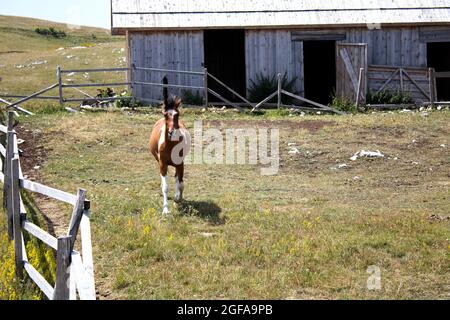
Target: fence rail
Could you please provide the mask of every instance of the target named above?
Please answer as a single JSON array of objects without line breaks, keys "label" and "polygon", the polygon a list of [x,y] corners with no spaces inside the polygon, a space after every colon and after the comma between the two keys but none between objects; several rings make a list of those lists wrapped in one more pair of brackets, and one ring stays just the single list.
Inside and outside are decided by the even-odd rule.
[{"label": "fence rail", "polygon": [[[136,66],[133,64],[129,67],[112,68],[72,69],[65,70],[57,66],[57,83],[28,96],[14,95],[0,95],[4,98],[20,99],[14,103],[0,98],[0,103],[32,116],[32,113],[18,106],[31,99],[44,99],[59,100],[62,107],[66,102],[96,102],[100,104],[120,100],[132,100],[137,97],[124,97],[120,96],[106,97],[95,97],[79,89],[82,88],[128,86],[135,95],[137,86],[156,87],[165,87],[177,89],[193,89],[202,91],[205,105],[209,106],[209,96],[213,96],[224,103],[242,111],[244,106],[249,107],[254,111],[263,106],[273,105],[268,101],[277,97],[277,108],[283,107],[281,96],[286,95],[303,103],[299,106],[294,106],[295,108],[309,110],[313,108],[328,112],[341,113],[325,105],[307,99],[291,92],[287,92],[281,88],[281,79],[278,75],[278,87],[276,93],[270,95],[259,103],[251,102],[211,73],[205,67],[202,71],[177,70]],[[405,86],[409,85],[413,91],[413,95],[422,99],[424,104],[442,103],[436,101],[436,78],[450,78],[450,72],[436,72],[432,69],[405,67],[395,67],[370,65],[367,70],[369,80],[370,90],[379,92],[386,88],[394,82],[399,81],[400,90],[405,92]],[[75,83],[68,84],[63,81],[63,75],[81,73],[107,73],[110,72],[127,72],[127,81],[119,82]],[[139,72],[161,74],[161,78],[167,74],[189,75],[203,78],[202,85],[174,84],[165,84],[154,81],[140,81]],[[357,106],[364,98],[365,94],[363,76],[367,71],[363,67],[359,72],[359,79],[354,79],[358,89],[356,101]],[[240,102],[234,102],[224,97],[223,93],[210,89],[210,81],[216,82],[226,91],[231,93]],[[64,94],[67,89],[72,89],[83,95],[83,97],[66,98]],[[42,94],[56,88],[58,89],[58,96],[43,96]],[[153,102],[157,100],[147,99]]]},{"label": "fence rail", "polygon": [[[90,202],[86,198],[86,191],[82,189],[75,195],[34,182],[24,178],[21,170],[19,150],[17,142],[17,135],[13,127],[13,119],[14,113],[10,111],[8,115],[8,126],[0,125],[0,134],[6,134],[6,146],[0,145],[0,152],[4,159],[3,166],[4,171],[0,175],[0,180],[3,184],[6,213],[8,222],[8,237],[14,241],[14,246],[16,269],[16,277],[23,278],[23,269],[34,282],[50,300],[76,300],[77,296],[82,300],[92,300],[96,299],[89,217]],[[45,231],[38,226],[27,220],[25,207],[20,194],[21,189],[44,195],[50,198],[64,202],[73,206],[72,216],[66,236],[56,238]],[[27,256],[23,233],[27,232],[55,250],[57,259],[56,282],[54,286],[50,285],[46,279],[29,263]],[[82,255],[73,249],[80,228]]]}]

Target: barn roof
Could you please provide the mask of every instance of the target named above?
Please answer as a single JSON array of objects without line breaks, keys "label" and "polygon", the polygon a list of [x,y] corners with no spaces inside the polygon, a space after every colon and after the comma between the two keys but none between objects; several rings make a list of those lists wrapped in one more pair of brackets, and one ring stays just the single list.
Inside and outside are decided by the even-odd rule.
[{"label": "barn roof", "polygon": [[450,23],[450,0],[300,0],[165,0],[112,0],[112,30],[114,34],[127,29],[194,29],[217,28],[249,28],[333,26],[350,26],[370,24],[433,24]]}]

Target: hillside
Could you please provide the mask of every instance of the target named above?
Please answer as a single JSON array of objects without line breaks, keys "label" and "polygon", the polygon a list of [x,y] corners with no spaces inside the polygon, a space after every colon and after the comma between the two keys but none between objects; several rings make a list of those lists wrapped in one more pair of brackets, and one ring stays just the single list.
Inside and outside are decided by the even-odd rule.
[{"label": "hillside", "polygon": [[[82,27],[78,29],[70,29],[64,24],[28,18],[5,16],[0,16],[0,71],[0,94],[17,94],[24,95],[32,93],[56,82],[55,72],[58,65],[65,69],[112,67],[125,66],[126,62],[124,47],[125,43],[123,37],[111,36],[109,30],[89,27]],[[78,78],[74,77],[64,79],[65,82],[93,82],[104,79],[106,75],[87,75],[80,74]],[[60,38],[38,34],[35,30],[38,28],[45,29],[53,28],[58,31],[63,31],[67,36]],[[123,74],[108,75],[107,79],[123,79]],[[86,91],[95,92],[95,90]]]}]

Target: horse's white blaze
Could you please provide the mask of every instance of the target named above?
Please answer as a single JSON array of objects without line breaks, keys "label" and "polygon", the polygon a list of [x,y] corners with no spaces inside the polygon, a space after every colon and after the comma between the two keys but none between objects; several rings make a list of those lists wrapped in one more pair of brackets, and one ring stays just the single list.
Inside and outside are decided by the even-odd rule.
[{"label": "horse's white blaze", "polygon": [[169,213],[169,209],[168,196],[169,188],[167,176],[161,176],[161,181],[162,181],[161,185],[163,196],[163,212],[164,214],[168,214]]}]

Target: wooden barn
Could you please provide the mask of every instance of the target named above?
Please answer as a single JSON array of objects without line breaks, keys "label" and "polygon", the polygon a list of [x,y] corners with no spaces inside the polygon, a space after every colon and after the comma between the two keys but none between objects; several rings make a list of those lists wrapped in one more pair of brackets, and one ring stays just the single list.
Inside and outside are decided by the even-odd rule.
[{"label": "wooden barn", "polygon": [[[129,66],[170,70],[192,71],[197,73],[165,73],[161,71],[136,69],[130,72],[134,93],[137,98],[144,101],[161,99],[161,88],[146,84],[161,83],[162,76],[167,75],[170,84],[189,85],[202,94],[206,81],[202,75],[204,68],[242,96],[247,96],[249,87],[259,74],[270,76],[280,73],[287,74],[288,79],[295,79],[295,92],[311,100],[327,104],[333,92],[350,99],[355,99],[360,85],[363,99],[366,92],[375,92],[383,90],[399,90],[410,93],[416,101],[444,100],[450,102],[450,0],[444,0],[295,0],[213,0],[207,1],[181,0],[111,0],[112,34],[127,36]],[[209,80],[207,86],[227,99],[238,99],[217,82]]]}]

